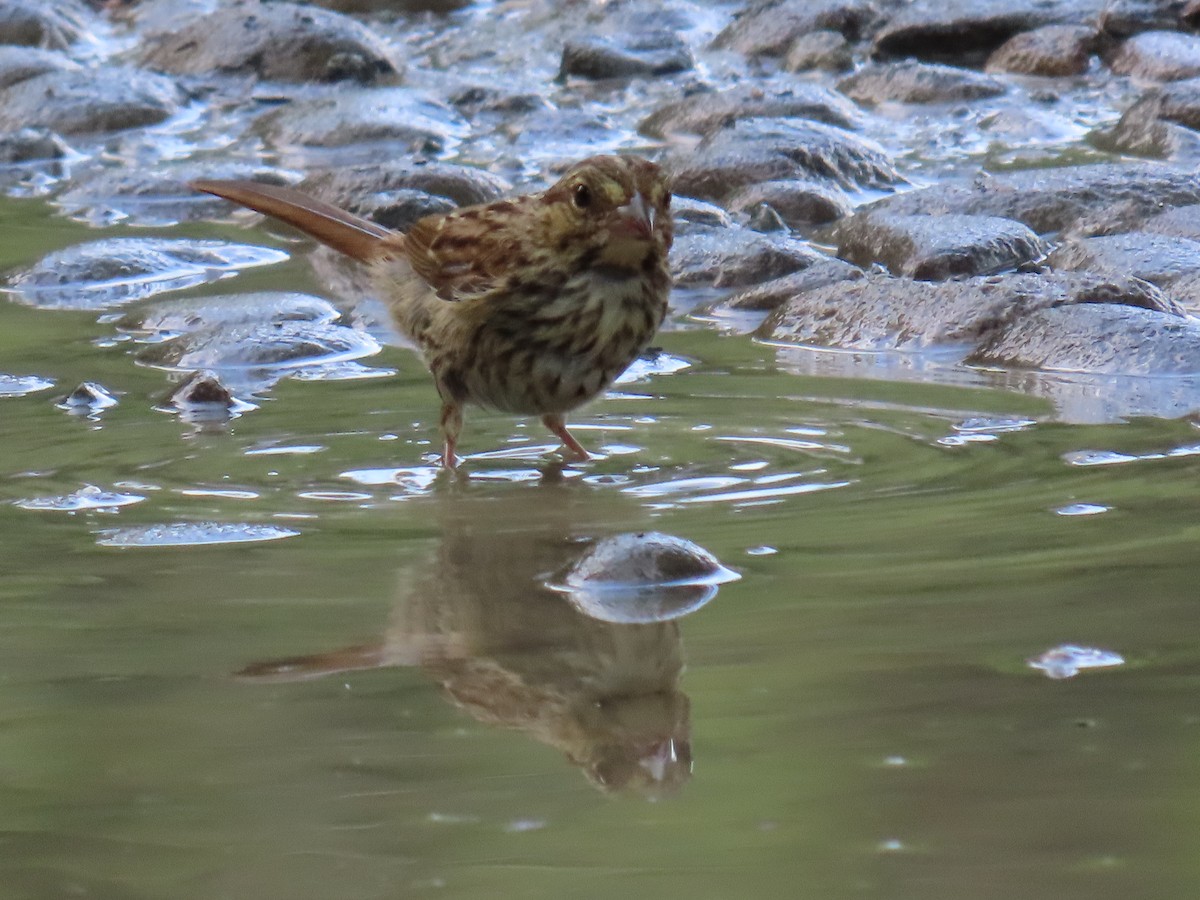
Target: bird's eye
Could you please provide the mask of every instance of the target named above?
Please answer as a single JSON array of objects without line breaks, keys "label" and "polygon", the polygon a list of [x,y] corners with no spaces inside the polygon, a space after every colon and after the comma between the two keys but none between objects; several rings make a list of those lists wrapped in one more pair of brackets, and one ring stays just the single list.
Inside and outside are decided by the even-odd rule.
[{"label": "bird's eye", "polygon": [[573,202],[576,207],[580,209],[586,209],[591,205],[593,197],[590,188],[585,184],[577,184],[573,193]]}]

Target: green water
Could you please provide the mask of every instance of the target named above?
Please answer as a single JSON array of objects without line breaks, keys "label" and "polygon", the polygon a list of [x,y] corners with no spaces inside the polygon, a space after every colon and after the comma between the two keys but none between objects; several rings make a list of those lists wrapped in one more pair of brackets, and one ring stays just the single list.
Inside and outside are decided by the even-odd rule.
[{"label": "green water", "polygon": [[[800,376],[784,370],[774,348],[697,327],[666,332],[660,343],[691,367],[626,387],[575,417],[599,460],[561,468],[531,425],[484,413],[470,417],[461,450],[472,455],[460,476],[431,476],[436,400],[415,356],[392,347],[369,363],[398,370],[393,378],[335,382],[282,381],[256,410],[219,429],[199,430],[153,408],[169,387],[164,373],[137,365],[95,314],[36,310],[0,304],[0,372],[54,378],[56,387],[0,404],[0,896],[133,898],[650,897],[1110,898],[1194,896],[1200,887],[1200,813],[1192,792],[1200,782],[1196,566],[1200,456],[1163,454],[1198,442],[1189,422],[1148,419],[1092,427],[1057,423],[1048,402],[994,389]],[[698,612],[673,622],[621,627],[584,619],[539,583],[579,551],[574,539],[654,528],[698,542],[743,575]],[[674,733],[681,758],[670,789],[641,788],[636,765],[625,789],[596,785],[605,739]],[[110,529],[192,522],[270,526],[296,535],[241,545],[118,548],[100,544]],[[22,202],[3,207],[5,268],[93,235]],[[1118,651],[1127,663],[1055,682],[1024,661],[1065,641]],[[69,494],[88,484],[145,498],[116,512],[23,509],[19,501]],[[120,404],[91,421],[54,408],[54,399],[85,378],[120,393]],[[214,291],[314,286],[303,259],[222,282]],[[1032,422],[1015,430],[980,428],[994,440],[944,441],[978,418]],[[1118,465],[1076,466],[1070,453],[1093,450],[1147,456]],[[1082,502],[1108,511],[1068,517],[1055,511]]]}]

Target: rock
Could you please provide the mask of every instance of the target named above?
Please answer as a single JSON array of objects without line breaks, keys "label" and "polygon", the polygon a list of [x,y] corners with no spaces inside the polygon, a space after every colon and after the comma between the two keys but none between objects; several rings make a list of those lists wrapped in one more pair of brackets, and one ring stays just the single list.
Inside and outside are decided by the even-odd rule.
[{"label": "rock", "polygon": [[1183,80],[1200,76],[1200,36],[1170,31],[1147,31],[1139,34],[1127,40],[1117,48],[1108,61],[1111,70],[1117,74],[1130,76],[1139,81],[1163,82]]},{"label": "rock", "polygon": [[297,181],[296,174],[249,162],[207,160],[189,161],[171,162],[148,168],[136,167],[108,168],[87,172],[70,188],[54,199],[54,205],[71,217],[96,225],[108,225],[117,222],[146,226],[161,226],[217,217],[232,208],[228,201],[189,188],[189,182],[204,178],[252,180],[275,185],[287,185]]},{"label": "rock", "polygon": [[1020,221],[1039,234],[1066,230],[1081,218],[1126,203],[1148,215],[1171,207],[1200,203],[1200,172],[1188,172],[1153,163],[1116,163],[1018,171],[977,178],[972,182],[935,185],[884,198],[866,206],[863,210],[908,214],[944,215],[949,213],[998,216]]},{"label": "rock", "polygon": [[55,405],[73,415],[88,416],[95,416],[102,411],[118,404],[118,398],[97,382],[84,381],[69,394],[59,400]]},{"label": "rock", "polygon": [[1200,30],[1200,0],[1190,0],[1184,7],[1179,16],[1181,22],[1185,28],[1196,30]]},{"label": "rock", "polygon": [[675,195],[672,201],[672,213],[674,221],[674,232],[676,236],[698,227],[702,229],[706,226],[730,227],[734,224],[728,214],[720,206],[684,196]]},{"label": "rock", "polygon": [[0,45],[0,88],[40,75],[55,71],[78,70],[79,65],[60,52],[30,46]]},{"label": "rock", "polygon": [[845,71],[853,66],[852,46],[840,32],[827,30],[821,30],[803,34],[797,37],[788,49],[782,66],[786,71],[797,72],[820,70],[835,72]]},{"label": "rock", "polygon": [[885,102],[922,103],[945,103],[999,96],[1008,90],[1003,83],[987,75],[965,69],[910,60],[902,62],[869,64],[839,82],[838,89],[856,102],[870,104]]},{"label": "rock", "polygon": [[287,320],[278,322],[261,322],[188,331],[175,339],[146,346],[138,354],[138,362],[159,368],[187,371],[202,369],[228,373],[232,370],[292,369],[357,359],[379,353],[380,345],[367,334],[342,325],[305,321]]},{"label": "rock", "polygon": [[362,84],[393,83],[399,80],[403,69],[386,45],[365,26],[347,16],[300,3],[236,0],[169,32],[148,35],[139,54],[141,63],[156,70],[182,75],[252,74],[264,79],[288,82],[318,82],[353,81]]},{"label": "rock", "polygon": [[835,127],[802,120],[778,119],[750,119],[714,133],[700,142],[693,150],[669,158],[666,163],[674,178],[674,190],[685,195],[722,202],[742,188],[762,182],[813,178],[831,181],[845,188],[889,188],[902,180],[885,152],[879,145]]},{"label": "rock", "polygon": [[39,128],[24,128],[18,131],[0,134],[0,164],[9,165],[27,162],[60,159],[72,152],[62,138],[52,132]]},{"label": "rock", "polygon": [[94,15],[85,5],[74,0],[3,0],[0,4],[0,43],[58,49],[66,49],[84,37],[99,32],[102,28]]},{"label": "rock", "polygon": [[159,123],[178,111],[184,95],[171,80],[155,74],[128,68],[101,67],[93,69],[52,71],[18,82],[0,90],[0,130],[15,130],[27,127],[40,127],[66,135],[99,133],[139,127]]},{"label": "rock", "polygon": [[1179,27],[1181,23],[1186,24],[1185,0],[1108,0],[1096,21],[1102,32],[1112,37],[1123,38],[1145,31],[1158,30],[1171,30]]},{"label": "rock", "polygon": [[695,226],[677,237],[671,251],[671,267],[676,287],[739,287],[761,283],[812,265],[824,258],[802,241],[776,234],[761,234],[747,229]]},{"label": "rock", "polygon": [[1048,245],[1020,222],[997,217],[955,215],[935,216],[915,216],[863,212],[841,223],[835,231],[839,257],[862,267],[881,264],[894,274],[922,280],[942,280],[956,276],[994,274],[1039,259],[1047,253]]},{"label": "rock", "polygon": [[758,332],[761,337],[774,341],[870,351],[902,349],[915,350],[938,345],[967,344],[973,346],[984,343],[1007,326],[1039,309],[1085,303],[1123,304],[1178,315],[1183,311],[1153,286],[1133,278],[1108,278],[1076,273],[1047,273],[992,276],[933,283],[881,276],[835,283],[792,297],[767,318]]},{"label": "rock", "polygon": [[973,352],[966,362],[975,364],[1029,367],[1062,371],[1145,376],[1182,375],[1200,372],[1200,326],[1195,319],[1123,305],[1090,303],[1039,309],[1010,323]]},{"label": "rock", "polygon": [[1082,25],[1049,25],[1035,30],[1020,33],[1011,38],[990,55],[986,65],[986,71],[1054,77],[1078,75],[1086,73],[1091,58],[1099,49],[1099,32],[1093,27]]},{"label": "rock", "polygon": [[668,31],[652,31],[623,37],[619,40],[590,36],[573,39],[564,44],[559,74],[561,78],[572,76],[590,79],[607,79],[658,76],[686,71],[694,67],[694,60],[688,47],[678,35]]},{"label": "rock", "polygon": [[639,132],[650,137],[664,138],[674,134],[696,134],[708,136],[740,120],[750,118],[793,118],[817,121],[843,128],[853,128],[861,121],[862,115],[845,97],[819,85],[798,81],[783,87],[744,85],[716,92],[699,91],[659,107],[640,123]]},{"label": "rock", "polygon": [[731,211],[751,214],[763,207],[768,207],[775,212],[786,226],[794,229],[831,222],[849,215],[852,209],[849,199],[837,185],[828,181],[812,179],[795,179],[791,180],[761,182],[740,188],[727,198],[726,203]]},{"label": "rock", "polygon": [[[1200,77],[1168,83],[1148,91],[1123,114],[1114,129],[1093,135],[1093,142],[1103,149],[1151,157],[1171,157],[1179,154],[1185,146],[1194,145],[1200,138],[1195,132],[1200,131]],[[1190,131],[1185,132],[1176,126],[1183,126]]]},{"label": "rock", "polygon": [[771,311],[790,299],[806,292],[838,282],[860,279],[865,275],[860,269],[839,259],[821,259],[806,268],[738,292],[720,302],[716,308],[750,312]]},{"label": "rock", "polygon": [[1108,276],[1128,276],[1142,279],[1165,289],[1175,281],[1186,276],[1200,276],[1200,242],[1183,237],[1137,232],[1072,239],[1061,244],[1047,258],[1047,263],[1057,270],[1090,272]]},{"label": "rock", "polygon": [[729,49],[746,55],[782,56],[796,39],[813,32],[825,30],[839,33],[848,38],[857,39],[874,16],[876,11],[868,0],[757,0],[735,15],[735,20],[714,38],[712,46],[717,49]]},{"label": "rock", "polygon": [[0,399],[21,397],[31,393],[48,389],[54,385],[54,381],[34,375],[18,376],[0,372]]},{"label": "rock", "polygon": [[385,141],[409,152],[436,153],[466,133],[466,123],[452,109],[410,88],[385,88],[344,90],[332,95],[294,101],[260,116],[254,126],[269,142],[280,147],[342,147],[358,143]]},{"label": "rock", "polygon": [[384,9],[410,15],[424,13],[445,14],[470,6],[473,0],[312,0],[316,4],[342,13],[363,14],[372,14]]},{"label": "rock", "polygon": [[1106,0],[916,0],[898,10],[875,35],[873,48],[876,55],[939,60],[980,60],[1016,34],[1052,24],[1086,25],[1093,23]]},{"label": "rock", "polygon": [[1200,241],[1200,204],[1171,209],[1147,219],[1141,226],[1141,230],[1148,233],[1187,238],[1194,241]]},{"label": "rock", "polygon": [[213,296],[191,297],[142,305],[117,320],[116,327],[122,331],[153,335],[161,339],[193,331],[240,327],[250,325],[293,321],[328,324],[340,317],[337,308],[320,297],[294,292],[266,291]]},{"label": "rock", "polygon": [[270,264],[286,260],[287,254],[273,249],[215,241],[187,239],[111,238],[68,247],[49,254],[33,265],[9,277],[7,283],[17,301],[36,307],[70,309],[101,309],[160,293],[212,282],[243,268]]},{"label": "rock", "polygon": [[193,372],[167,395],[164,402],[167,406],[185,414],[185,418],[190,421],[202,421],[211,417],[225,419],[241,405],[235,398],[233,392],[224,384],[216,373],[208,371]]}]

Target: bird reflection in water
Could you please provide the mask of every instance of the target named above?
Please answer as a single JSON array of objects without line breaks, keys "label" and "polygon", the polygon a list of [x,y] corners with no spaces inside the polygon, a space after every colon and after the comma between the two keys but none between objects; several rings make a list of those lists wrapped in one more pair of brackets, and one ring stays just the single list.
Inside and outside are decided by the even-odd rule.
[{"label": "bird reflection in water", "polygon": [[543,484],[501,494],[472,487],[436,498],[443,532],[435,556],[419,575],[404,571],[390,624],[382,641],[309,656],[251,664],[239,674],[254,679],[297,680],[354,670],[416,665],[442,686],[449,700],[482,723],[521,731],[563,752],[591,781],[606,791],[632,790],[654,798],[673,792],[691,777],[689,697],[680,689],[684,658],[679,624],[651,592],[643,592],[654,613],[618,623],[587,617],[559,593],[545,586],[588,551],[588,539],[628,525],[631,509],[579,484]]}]

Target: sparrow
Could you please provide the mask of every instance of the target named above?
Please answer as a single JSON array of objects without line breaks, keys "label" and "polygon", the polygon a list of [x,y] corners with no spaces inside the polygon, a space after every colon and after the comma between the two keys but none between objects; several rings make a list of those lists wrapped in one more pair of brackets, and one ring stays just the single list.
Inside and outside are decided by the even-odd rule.
[{"label": "sparrow", "polygon": [[546,191],[426,216],[403,235],[291,188],[238,180],[198,180],[190,186],[280,220],[367,265],[398,329],[419,348],[441,399],[442,466],[455,468],[464,407],[471,405],[522,415],[535,415],[561,441],[570,457],[584,461],[589,455],[567,429],[565,415],[603,392],[647,347],[666,315],[671,282],[667,259],[672,240],[670,180],[659,166],[636,156],[599,155],[575,164]]}]

